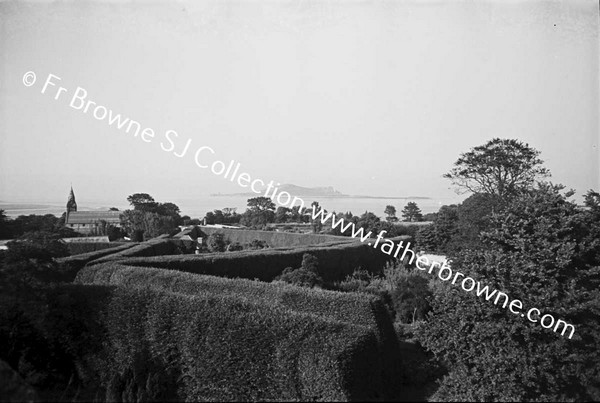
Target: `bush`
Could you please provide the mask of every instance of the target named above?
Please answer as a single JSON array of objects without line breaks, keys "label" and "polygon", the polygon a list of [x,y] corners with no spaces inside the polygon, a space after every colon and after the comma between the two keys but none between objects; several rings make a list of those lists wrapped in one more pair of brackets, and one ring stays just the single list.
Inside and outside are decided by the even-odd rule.
[{"label": "bush", "polygon": [[427,313],[431,310],[430,301],[432,293],[429,287],[429,280],[419,273],[415,272],[413,273],[401,273],[396,283],[395,287],[390,293],[393,301],[396,314],[396,320],[405,323],[412,323],[416,320],[424,320]]},{"label": "bush", "polygon": [[281,276],[280,276],[275,279],[281,281],[291,284],[299,286],[312,288],[315,287],[321,287],[323,283],[322,278],[318,274],[313,271],[308,270],[303,268],[294,269],[290,267],[284,270]]},{"label": "bush", "polygon": [[255,239],[250,242],[251,243],[246,244],[246,249],[255,250],[268,248],[269,246],[265,241],[257,239]]},{"label": "bush", "polygon": [[230,252],[239,251],[243,250],[244,249],[242,245],[238,242],[235,242],[228,245],[226,250]]},{"label": "bush", "polygon": [[225,241],[223,234],[219,233],[213,233],[208,237],[207,242],[208,247],[211,252],[224,252],[227,246],[227,244]]}]

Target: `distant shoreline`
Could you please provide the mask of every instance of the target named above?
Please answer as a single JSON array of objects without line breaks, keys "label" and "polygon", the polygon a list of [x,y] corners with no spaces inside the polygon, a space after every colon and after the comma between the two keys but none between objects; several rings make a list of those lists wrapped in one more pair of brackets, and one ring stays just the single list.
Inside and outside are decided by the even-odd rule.
[{"label": "distant shoreline", "polygon": [[[344,199],[385,199],[404,200],[408,199],[425,200],[430,200],[432,197],[414,196],[403,197],[395,196],[378,196],[356,195],[306,195],[298,194],[298,197],[328,198]],[[208,195],[211,197],[257,197],[261,195],[254,193],[236,193],[226,194],[217,193]]]}]

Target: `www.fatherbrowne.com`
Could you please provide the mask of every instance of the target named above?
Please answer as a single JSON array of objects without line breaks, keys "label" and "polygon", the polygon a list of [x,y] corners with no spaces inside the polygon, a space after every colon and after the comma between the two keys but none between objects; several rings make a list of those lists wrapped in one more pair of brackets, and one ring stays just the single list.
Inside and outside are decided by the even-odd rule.
[{"label": "www.fatherbrowne.com", "polygon": [[[409,265],[416,258],[416,267],[420,270],[426,271],[430,274],[434,274],[434,269],[438,267],[437,275],[443,281],[449,281],[456,286],[458,281],[464,291],[469,292],[476,290],[476,296],[482,296],[488,301],[492,300],[495,305],[503,298],[502,308],[509,308],[511,313],[526,317],[530,321],[535,323],[539,322],[544,329],[553,328],[553,332],[557,332],[562,328],[561,335],[563,336],[570,329],[569,339],[571,339],[575,331],[574,326],[562,320],[557,320],[550,314],[543,315],[538,322],[541,311],[536,308],[529,309],[526,314],[522,313],[523,306],[522,301],[515,299],[509,303],[510,299],[508,295],[495,289],[491,291],[488,286],[482,287],[480,282],[457,271],[454,273],[445,260],[442,265],[434,260],[431,264],[426,256],[417,256],[414,251],[409,248],[410,242],[404,247],[402,240],[396,244],[389,238],[382,243],[383,235],[388,231],[382,230],[377,236],[374,243],[369,242],[368,245],[374,248],[380,247],[381,251],[396,258],[403,251],[399,259],[403,261],[410,254]],[[339,227],[342,233],[350,229],[351,236],[355,238],[359,236],[360,241],[364,243],[372,234],[370,230],[366,235],[362,227],[356,228],[353,222],[344,224],[344,218],[336,219],[335,213],[327,213],[321,208],[317,211],[316,206],[312,205],[312,220],[320,219],[321,223],[325,224],[330,221],[332,229]]]}]

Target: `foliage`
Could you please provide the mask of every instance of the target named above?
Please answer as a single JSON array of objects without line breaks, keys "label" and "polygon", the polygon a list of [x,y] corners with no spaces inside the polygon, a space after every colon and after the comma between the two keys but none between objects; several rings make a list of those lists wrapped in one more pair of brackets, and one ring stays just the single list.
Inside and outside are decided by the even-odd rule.
[{"label": "foliage", "polygon": [[275,222],[275,208],[276,206],[270,198],[266,197],[256,197],[247,200],[247,209],[241,217],[240,224],[250,227],[262,227],[269,223]]},{"label": "foliage", "polygon": [[59,218],[51,214],[41,215],[21,215],[14,219],[8,218],[0,209],[0,235],[0,239],[5,239],[18,238],[28,232],[40,231],[57,234],[60,238],[72,237],[82,235],[69,228],[64,227],[64,216]]},{"label": "foliage", "polygon": [[[311,226],[313,230],[313,233],[320,233],[323,228],[323,225],[320,219],[321,218],[313,219],[312,211],[316,212],[315,213],[321,210],[322,208],[317,201],[313,201],[311,204],[310,216],[310,220]],[[326,215],[327,211],[323,210]]]},{"label": "foliage", "polygon": [[235,242],[227,245],[226,251],[230,252],[239,251],[243,250],[244,248],[239,242]]},{"label": "foliage", "polygon": [[156,203],[153,197],[146,193],[136,193],[127,197],[127,200],[134,209],[134,210],[151,211],[157,207],[158,203]]},{"label": "foliage", "polygon": [[472,248],[452,256],[452,269],[464,273],[523,302],[523,313],[533,307],[575,326],[576,331],[571,339],[569,330],[563,336],[541,326],[471,293],[467,293],[447,283],[436,289],[430,318],[420,331],[420,338],[424,345],[450,366],[450,371],[434,398],[444,400],[522,400],[600,400],[600,354],[596,347],[600,344],[600,252],[600,213],[594,209],[583,211],[567,199],[571,193],[560,194],[561,187],[542,184],[517,196],[498,214],[491,217],[489,228],[481,234],[485,248]]},{"label": "foliage", "polygon": [[245,245],[245,249],[254,250],[264,249],[269,247],[269,246],[264,240],[254,239],[253,240]]},{"label": "foliage", "polygon": [[396,281],[394,288],[391,292],[391,296],[394,304],[394,308],[396,315],[396,321],[404,323],[413,323],[417,320],[424,320],[426,315],[430,310],[430,301],[432,293],[429,287],[429,280],[418,272],[403,272]]},{"label": "foliage", "polygon": [[385,209],[384,214],[386,214],[386,220],[389,222],[395,222],[399,219],[396,216],[396,209],[395,207],[391,205],[387,205]]},{"label": "foliage", "polygon": [[[127,263],[139,266],[149,266],[200,274],[257,279],[264,281],[271,281],[282,273],[286,267],[300,267],[304,253],[309,253],[315,255],[319,262],[318,271],[323,280],[328,283],[342,280],[359,266],[373,273],[381,272],[391,257],[365,244],[358,242],[346,242],[329,245],[314,245],[309,247],[287,248],[269,248],[255,251],[246,250],[235,253],[228,253],[204,255],[180,255],[169,240],[157,240],[138,245],[124,251],[99,259],[97,262],[128,258]],[[143,256],[138,258],[133,256]]]},{"label": "foliage", "polygon": [[318,260],[313,254],[305,253],[302,258],[301,267],[296,269],[289,267],[283,270],[282,274],[275,279],[291,284],[299,286],[312,288],[315,287],[321,287],[323,284],[323,279],[319,276],[318,265]]},{"label": "foliage", "polygon": [[222,233],[214,233],[208,236],[207,243],[208,247],[211,252],[224,252],[227,246],[227,244]]},{"label": "foliage", "polygon": [[380,296],[389,304],[388,309],[396,322],[407,323],[412,323],[416,320],[423,320],[430,309],[430,301],[432,294],[429,284],[429,279],[420,272],[405,268],[401,263],[387,268],[379,275],[374,275],[359,268],[343,281],[334,285],[335,289],[347,292],[364,292]]},{"label": "foliage", "polygon": [[84,268],[76,280],[83,283],[119,285],[125,287],[138,287],[165,290],[191,295],[212,295],[223,297],[243,298],[261,306],[279,307],[291,312],[307,314],[329,321],[343,322],[370,329],[375,332],[378,343],[378,351],[375,355],[381,362],[383,372],[376,376],[379,380],[384,379],[389,400],[398,385],[395,365],[398,359],[398,348],[390,318],[380,299],[370,295],[334,292],[293,286],[281,283],[269,283],[240,279],[228,279],[209,276],[202,276],[171,270],[125,266],[118,262]]},{"label": "foliage", "polygon": [[[168,217],[174,226],[183,224],[179,207],[175,204],[170,202],[160,203],[155,201],[153,197],[146,193],[135,193],[135,194],[128,196],[127,199],[135,212],[148,213],[146,220],[153,220],[153,217],[159,217],[159,220],[166,221]],[[127,220],[132,217],[126,215],[125,218]],[[140,231],[141,227],[134,230]],[[128,222],[129,226],[134,225]]]},{"label": "foliage", "polygon": [[75,254],[71,256],[57,259],[56,260],[65,270],[66,273],[68,273],[66,281],[72,281],[78,272],[80,270],[87,264],[93,261],[109,255],[115,255],[136,245],[135,243],[126,243],[122,244],[113,244],[113,247],[80,254]]},{"label": "foliage", "polygon": [[10,220],[6,214],[5,215],[5,210],[0,209],[0,239],[8,239],[12,236],[12,232],[10,226]]},{"label": "foliage", "polygon": [[351,239],[335,237],[328,234],[304,234],[276,231],[268,231],[248,229],[243,230],[223,228],[202,228],[203,233],[210,235],[215,232],[223,233],[228,240],[232,242],[239,242],[246,247],[254,241],[262,241],[262,244],[254,244],[258,247],[270,247],[274,248],[279,247],[292,247],[336,242],[337,243],[342,243],[352,242]]},{"label": "foliage", "polygon": [[239,223],[242,217],[241,215],[236,213],[236,208],[225,208],[222,210],[215,210],[211,212],[206,213],[205,218],[206,220],[206,224],[212,225],[217,224],[235,224]]},{"label": "foliage", "polygon": [[16,259],[18,260],[25,257],[31,259],[49,261],[53,258],[59,257],[68,256],[69,252],[67,246],[60,239],[59,235],[46,231],[27,232],[18,239],[7,243],[8,250],[7,259],[11,260]]},{"label": "foliage", "polygon": [[540,152],[517,140],[495,138],[480,146],[474,147],[469,151],[460,155],[459,159],[454,164],[454,168],[443,177],[450,179],[455,186],[462,192],[469,191],[475,193],[484,193],[497,196],[501,198],[517,193],[522,189],[529,189],[537,179],[541,179],[549,176],[549,171],[541,166],[543,162],[539,157]]},{"label": "foliage", "polygon": [[[171,232],[176,225],[172,217],[164,215],[160,215],[154,212],[139,210],[126,210],[121,215],[121,224],[127,233],[131,235],[134,241],[142,241],[146,239],[154,238],[162,234],[167,234]],[[139,239],[141,234],[141,239]]]},{"label": "foliage", "polygon": [[[76,376],[76,368],[72,355],[73,351],[56,347],[57,336],[77,332],[81,325],[66,329],[61,329],[62,324],[53,313],[54,306],[64,301],[57,301],[50,297],[53,293],[53,287],[60,282],[72,280],[73,276],[53,259],[64,252],[55,248],[53,235],[46,232],[28,233],[21,241],[9,243],[9,251],[0,254],[0,360],[5,361],[20,374],[26,382],[38,389],[48,390],[59,389],[63,394],[69,392],[65,388],[69,382],[76,388],[79,380]],[[43,394],[44,400],[58,400],[60,395],[47,395]],[[66,312],[72,313],[77,307]]]},{"label": "foliage", "polygon": [[283,206],[279,206],[276,211],[275,214],[275,222],[278,223],[285,223],[289,221],[291,219],[292,211],[291,209]]},{"label": "foliage", "polygon": [[465,249],[481,247],[480,233],[488,228],[492,216],[501,211],[506,201],[494,195],[479,193],[470,196],[458,205],[442,206],[437,214],[435,219],[431,226],[421,228],[417,233],[416,242],[422,250],[440,253],[459,253]]},{"label": "foliage", "polygon": [[406,206],[403,208],[402,213],[403,221],[414,222],[422,221],[423,217],[421,211],[416,202],[408,202]]},{"label": "foliage", "polygon": [[323,281],[321,277],[316,272],[308,270],[301,268],[293,269],[292,267],[288,267],[283,270],[282,274],[274,279],[276,280],[291,284],[302,287],[314,288],[315,287],[320,287],[323,285]]},{"label": "foliage", "polygon": [[[111,249],[117,246],[125,244],[122,242],[71,242],[66,244],[68,250],[70,255],[75,255],[86,254],[92,252],[99,251],[107,249]],[[134,245],[128,243],[124,243],[132,246]]]}]

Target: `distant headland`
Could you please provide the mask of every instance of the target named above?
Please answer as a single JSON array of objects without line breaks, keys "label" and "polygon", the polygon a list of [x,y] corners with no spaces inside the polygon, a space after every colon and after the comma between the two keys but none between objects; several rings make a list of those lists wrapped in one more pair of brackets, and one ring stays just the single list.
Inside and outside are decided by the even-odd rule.
[{"label": "distant headland", "polygon": [[[304,187],[292,184],[283,184],[278,187],[278,192],[285,191],[292,195],[300,197],[305,196],[328,198],[341,198],[364,199],[430,199],[430,197],[412,196],[403,197],[395,196],[380,196],[358,195],[350,195],[342,193],[330,186],[326,187]],[[252,192],[247,192],[243,193],[227,193],[229,194],[219,193],[212,194],[209,196],[240,196],[257,197],[259,194]]]}]

